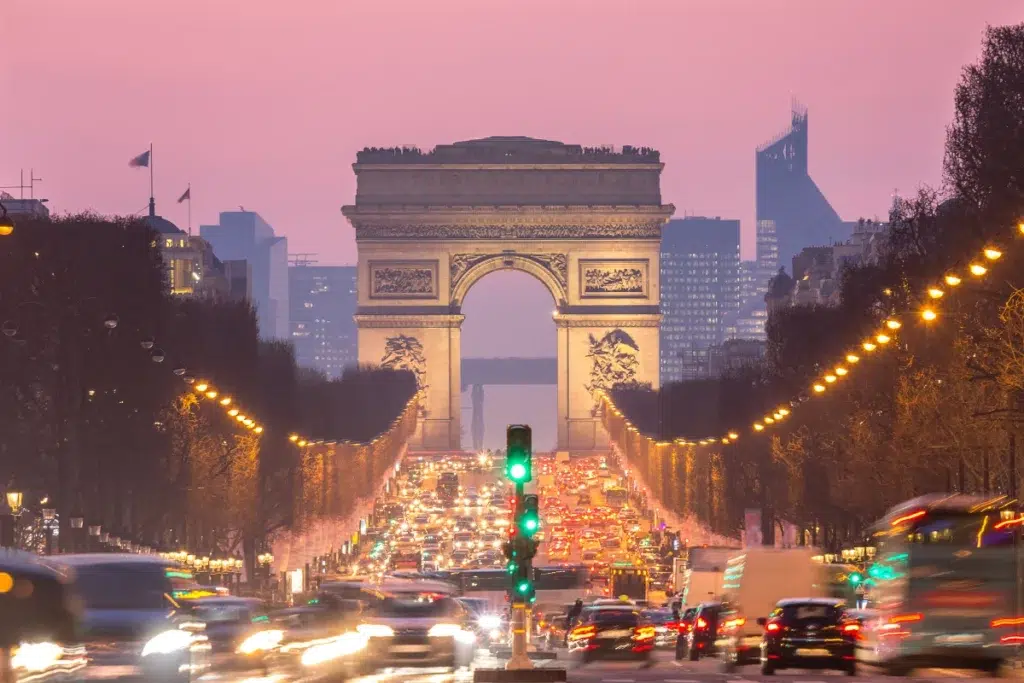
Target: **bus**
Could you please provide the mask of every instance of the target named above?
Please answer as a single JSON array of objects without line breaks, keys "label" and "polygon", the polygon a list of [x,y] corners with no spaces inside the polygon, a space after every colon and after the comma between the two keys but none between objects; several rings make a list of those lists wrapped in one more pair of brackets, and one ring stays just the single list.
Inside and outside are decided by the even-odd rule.
[{"label": "bus", "polygon": [[438,478],[436,489],[437,494],[440,500],[447,504],[451,504],[458,498],[459,490],[459,479],[457,473],[449,471],[441,474]]},{"label": "bus", "polygon": [[[568,605],[587,594],[591,587],[589,570],[583,566],[535,567],[534,572],[534,583],[537,597],[536,604],[563,604]],[[487,600],[490,609],[496,612],[504,610],[507,605],[507,594],[511,586],[511,579],[505,569],[472,569],[437,573],[446,580],[457,586],[462,596]]]},{"label": "bus", "polygon": [[628,500],[628,494],[625,488],[617,487],[612,487],[604,490],[603,494],[605,499],[606,505],[613,508],[621,508],[627,504]]},{"label": "bus", "polygon": [[892,508],[872,529],[878,550],[864,580],[872,616],[863,631],[857,657],[894,675],[905,675],[917,668],[953,668],[976,669],[994,675],[1012,654],[1012,650],[1024,640],[1024,625],[1018,605],[1015,547],[1024,517],[1016,509],[1016,502],[1002,495],[995,498],[957,494],[933,494],[913,499]]},{"label": "bus", "polygon": [[649,579],[647,570],[629,563],[614,563],[609,570],[609,596],[617,598],[624,596],[636,602],[646,602],[648,597],[648,589]]}]

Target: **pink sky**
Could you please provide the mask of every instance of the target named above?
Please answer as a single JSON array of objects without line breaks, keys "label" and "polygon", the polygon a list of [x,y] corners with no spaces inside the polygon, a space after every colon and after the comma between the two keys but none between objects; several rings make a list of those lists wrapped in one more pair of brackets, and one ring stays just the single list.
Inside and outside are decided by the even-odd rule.
[{"label": "pink sky", "polygon": [[[793,95],[810,109],[811,172],[843,218],[885,216],[894,188],[906,193],[939,180],[945,127],[951,118],[953,89],[963,65],[976,59],[985,25],[1024,21],[1020,0],[300,0],[0,0],[0,185],[16,184],[22,166],[44,177],[39,193],[58,211],[136,212],[146,206],[148,174],[127,167],[128,160],[154,143],[158,211],[184,228],[187,211],[173,201],[192,182],[194,225],[215,221],[218,212],[242,206],[260,212],[289,241],[292,252],[318,252],[321,263],[354,263],[356,243],[338,208],[353,199],[355,151],[369,145],[414,144],[424,146],[491,135],[526,135],[583,144],[648,145],[660,149],[664,158],[663,198],[685,212],[742,219],[745,257],[753,256],[754,148],[786,127]],[[466,298],[465,355],[552,355],[554,335],[547,292],[525,275],[500,273],[488,277]],[[553,389],[543,397],[505,401],[553,421]],[[517,290],[499,306],[487,305],[506,286]],[[539,334],[516,334],[518,324]]]}]

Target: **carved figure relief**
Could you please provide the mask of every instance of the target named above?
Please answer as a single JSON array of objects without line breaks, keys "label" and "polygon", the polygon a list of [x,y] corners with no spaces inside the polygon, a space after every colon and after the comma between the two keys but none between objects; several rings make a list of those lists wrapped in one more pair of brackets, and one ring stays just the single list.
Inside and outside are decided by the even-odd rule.
[{"label": "carved figure relief", "polygon": [[436,262],[388,263],[376,263],[370,262],[370,290],[372,298],[436,298]]},{"label": "carved figure relief", "polygon": [[516,253],[494,254],[455,254],[451,256],[450,267],[451,290],[454,291],[467,272],[475,266],[486,261],[503,258],[509,258],[509,264],[511,267],[511,257],[531,261],[542,267],[550,273],[563,289],[567,287],[568,277],[568,257],[564,254],[520,254]]},{"label": "carved figure relief", "polygon": [[384,353],[380,365],[384,368],[399,370],[410,370],[416,377],[417,385],[421,391],[427,389],[426,381],[426,360],[422,343],[415,337],[403,335],[396,335],[386,339]]},{"label": "carved figure relief", "polygon": [[616,385],[635,382],[639,364],[638,355],[639,347],[635,340],[626,332],[617,328],[599,338],[589,334],[589,349],[587,356],[591,361],[590,382],[584,387],[596,400],[598,392],[609,390]]},{"label": "carved figure relief", "polygon": [[646,298],[648,294],[648,264],[647,260],[636,260],[609,261],[597,260],[580,260],[581,296],[601,298]]}]

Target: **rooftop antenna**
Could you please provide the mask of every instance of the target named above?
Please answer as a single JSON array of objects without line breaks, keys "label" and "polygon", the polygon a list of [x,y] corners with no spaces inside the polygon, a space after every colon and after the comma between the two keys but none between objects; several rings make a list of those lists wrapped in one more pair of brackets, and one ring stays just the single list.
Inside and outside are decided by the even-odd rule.
[{"label": "rooftop antenna", "polygon": [[30,191],[30,199],[34,199],[34,183],[44,179],[34,176],[34,169],[30,169],[30,175],[29,182],[26,186],[24,175],[24,170],[21,168],[19,183],[18,185],[4,186],[0,186],[0,190],[15,189],[19,189],[19,199],[24,200],[24,191],[27,187]]}]

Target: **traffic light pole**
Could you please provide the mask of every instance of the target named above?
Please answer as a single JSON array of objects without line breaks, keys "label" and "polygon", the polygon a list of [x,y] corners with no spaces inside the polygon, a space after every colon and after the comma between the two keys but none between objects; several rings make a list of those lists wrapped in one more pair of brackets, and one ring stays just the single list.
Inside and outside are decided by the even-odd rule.
[{"label": "traffic light pole", "polygon": [[[527,653],[528,643],[527,632],[528,616],[527,612],[528,608],[527,603],[517,597],[517,591],[513,590],[512,594],[511,615],[510,624],[512,631],[512,651],[510,659],[505,665],[506,670],[521,670],[534,669],[533,664]],[[524,483],[517,481],[515,485],[516,495],[516,509],[521,511],[524,494]],[[527,573],[532,569],[532,560],[526,560]]]}]

